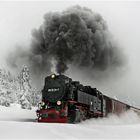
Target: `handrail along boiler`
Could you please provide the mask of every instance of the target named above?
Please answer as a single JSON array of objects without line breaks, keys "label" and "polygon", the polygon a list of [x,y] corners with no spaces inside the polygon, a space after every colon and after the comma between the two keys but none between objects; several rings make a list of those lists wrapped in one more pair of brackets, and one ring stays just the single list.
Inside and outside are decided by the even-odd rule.
[{"label": "handrail along boiler", "polygon": [[38,122],[50,122],[71,123],[76,123],[89,118],[98,117],[102,117],[106,116],[110,113],[114,113],[119,114],[131,108],[138,110],[138,109],[132,107],[126,104],[111,98],[104,95],[98,90],[96,88],[92,88],[89,86],[84,86],[77,81],[72,81],[72,79],[64,75],[57,75],[53,74],[51,75],[46,77],[45,79],[45,83],[44,87],[42,91],[42,101],[43,102],[39,103],[39,108],[36,112],[38,117]]}]

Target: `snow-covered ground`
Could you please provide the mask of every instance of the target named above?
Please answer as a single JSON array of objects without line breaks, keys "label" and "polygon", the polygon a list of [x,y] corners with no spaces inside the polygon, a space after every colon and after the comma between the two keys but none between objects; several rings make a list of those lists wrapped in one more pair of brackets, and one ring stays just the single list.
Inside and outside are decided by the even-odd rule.
[{"label": "snow-covered ground", "polygon": [[13,105],[12,107],[4,107],[0,106],[0,140],[3,139],[99,139],[97,138],[105,139],[109,139],[107,138],[114,139],[121,139],[125,138],[130,139],[140,139],[140,119],[135,113],[131,112],[126,113],[122,115],[119,117],[115,116],[111,116],[108,118],[98,119],[94,119],[88,120],[79,124],[67,124],[45,123],[37,123],[35,120],[36,116],[35,111],[35,109],[29,110],[20,109],[20,107],[16,105],[17,106]]}]

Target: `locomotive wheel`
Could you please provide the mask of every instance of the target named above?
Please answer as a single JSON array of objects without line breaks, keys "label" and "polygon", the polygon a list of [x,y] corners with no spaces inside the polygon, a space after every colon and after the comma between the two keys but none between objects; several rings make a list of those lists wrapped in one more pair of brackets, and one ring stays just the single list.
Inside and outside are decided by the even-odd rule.
[{"label": "locomotive wheel", "polygon": [[73,109],[75,110],[70,110],[69,113],[68,117],[69,119],[69,123],[77,123],[81,121],[81,119],[80,110],[78,109]]},{"label": "locomotive wheel", "polygon": [[76,114],[74,110],[70,110],[72,111],[69,111],[68,118],[69,123],[74,123],[75,121]]}]

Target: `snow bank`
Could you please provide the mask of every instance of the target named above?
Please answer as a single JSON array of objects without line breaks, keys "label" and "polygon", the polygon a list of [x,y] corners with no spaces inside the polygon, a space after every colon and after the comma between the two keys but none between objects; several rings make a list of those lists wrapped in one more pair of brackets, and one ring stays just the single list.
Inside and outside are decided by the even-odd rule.
[{"label": "snow bank", "polygon": [[11,104],[11,106],[9,107],[0,106],[0,121],[13,121],[26,122],[35,121],[36,116],[35,112],[36,108],[34,108],[31,110],[25,109],[21,109],[21,105],[17,104]]},{"label": "snow bank", "polygon": [[93,125],[93,126],[96,125],[123,125],[136,124],[140,123],[140,116],[139,116],[133,111],[128,111],[126,112],[119,115],[120,116],[110,114],[108,117],[104,118],[100,118],[94,119],[96,118],[88,120],[87,120],[81,123],[82,124],[84,125],[85,124],[89,126],[90,124],[90,126]]},{"label": "snow bank", "polygon": [[119,117],[114,115],[107,118],[97,119],[93,119],[87,120],[79,124],[68,124],[46,123],[37,123],[35,120],[36,116],[35,112],[36,108],[29,110],[25,109],[21,109],[19,105],[14,105],[11,107],[4,107],[0,106],[0,140],[3,139],[28,139],[26,140],[33,139],[45,139],[43,140],[52,139],[73,139],[75,140],[80,139],[81,140],[90,139],[140,139],[140,119],[135,113],[130,111],[119,116]]}]

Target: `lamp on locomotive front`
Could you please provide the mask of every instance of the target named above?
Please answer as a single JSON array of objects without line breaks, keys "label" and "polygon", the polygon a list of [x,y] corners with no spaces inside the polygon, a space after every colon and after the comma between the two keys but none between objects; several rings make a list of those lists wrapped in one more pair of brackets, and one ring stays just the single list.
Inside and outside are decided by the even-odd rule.
[{"label": "lamp on locomotive front", "polygon": [[51,77],[53,79],[57,76],[54,74],[52,74]]},{"label": "lamp on locomotive front", "polygon": [[57,101],[57,105],[61,105],[61,101]]},{"label": "lamp on locomotive front", "polygon": [[42,101],[41,104],[43,107],[45,104],[45,102]]}]

